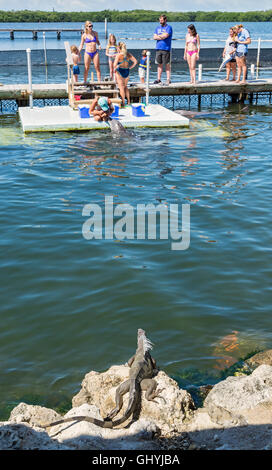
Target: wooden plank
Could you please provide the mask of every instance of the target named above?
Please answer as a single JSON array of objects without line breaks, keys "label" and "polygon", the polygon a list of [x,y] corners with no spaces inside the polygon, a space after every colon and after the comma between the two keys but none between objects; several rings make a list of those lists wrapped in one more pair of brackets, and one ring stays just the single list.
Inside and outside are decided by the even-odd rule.
[{"label": "wooden plank", "polygon": [[88,82],[76,82],[76,85],[79,86],[102,86],[100,85],[109,86],[116,86],[116,82],[112,81],[99,81],[101,82],[95,81],[90,81]]},{"label": "wooden plank", "polygon": [[[190,85],[189,83],[181,82],[174,83],[169,86],[150,86],[150,96],[164,96],[207,94],[232,94],[265,92],[272,93],[272,79],[250,80],[246,85],[232,84],[228,82],[220,81],[207,82],[194,85]],[[65,83],[60,84],[33,84],[33,98],[68,98],[67,88]],[[6,85],[0,86],[0,99],[20,99],[28,89],[28,84],[16,84],[14,85]],[[139,98],[145,96],[145,87],[136,85],[128,87],[132,98],[138,97]],[[81,94],[80,90],[77,90],[76,94]]]},{"label": "wooden plank", "polygon": [[86,91],[78,90],[74,89],[74,94],[83,96],[86,95],[114,95],[118,96],[119,95],[119,91],[117,90],[103,90],[105,89],[99,90],[92,90]]}]

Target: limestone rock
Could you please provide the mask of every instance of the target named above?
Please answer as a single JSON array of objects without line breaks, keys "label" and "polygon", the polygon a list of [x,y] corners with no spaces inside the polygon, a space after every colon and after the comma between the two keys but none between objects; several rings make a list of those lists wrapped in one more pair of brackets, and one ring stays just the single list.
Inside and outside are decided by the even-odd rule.
[{"label": "limestone rock", "polygon": [[[93,424],[86,421],[64,423],[50,428],[49,433],[51,437],[57,440],[60,444],[64,444],[75,450],[103,450],[107,449],[114,450],[127,450],[131,449],[154,450],[158,449],[158,443],[153,438],[158,431],[157,425],[145,419],[141,419],[134,423],[129,428],[111,429],[101,428]],[[84,415],[101,419],[98,408],[94,405],[85,404],[70,410],[64,417],[80,416]]]},{"label": "limestone rock", "polygon": [[[155,378],[158,384],[158,389],[163,389],[160,395],[164,398],[157,398],[153,401],[147,401],[142,393],[140,417],[148,420],[156,424],[162,434],[168,434],[175,431],[180,431],[183,427],[183,421],[189,417],[194,405],[191,395],[186,391],[179,388],[177,382],[170,378],[161,370]],[[93,404],[100,410],[104,418],[115,406],[115,392],[117,387],[129,377],[129,367],[124,365],[119,366],[113,366],[107,371],[103,373],[91,372],[86,375],[82,383],[82,388],[78,394],[72,400],[73,407],[78,406],[84,403]],[[128,393],[124,397],[124,404],[116,419],[121,416],[128,404]]]},{"label": "limestone rock", "polygon": [[61,418],[60,414],[53,410],[48,408],[34,405],[29,405],[22,402],[14,408],[11,412],[9,420],[14,423],[28,423],[33,426],[37,425],[38,426],[43,423],[51,422]]},{"label": "limestone rock", "polygon": [[[261,365],[249,376],[229,377],[225,380],[215,385],[208,395],[204,403],[204,407],[208,410],[209,415],[213,422],[220,424],[244,425],[251,421],[252,423],[252,414],[254,409],[265,406],[267,410],[272,410],[272,366],[266,365]],[[267,417],[267,423],[271,422],[269,417]]]},{"label": "limestone rock", "polygon": [[214,423],[208,413],[207,409],[203,408],[196,411],[194,417],[187,425],[186,430],[191,441],[197,448],[201,448],[205,444],[207,450],[268,450],[272,441],[272,426],[268,424],[260,425],[251,424],[239,426],[235,426],[230,422],[219,425],[221,424]]},{"label": "limestone rock", "polygon": [[37,428],[32,428],[27,424],[15,424],[11,422],[2,422],[0,425],[0,450],[67,450],[70,448],[65,445],[58,442],[50,438],[46,432],[41,430]]},{"label": "limestone rock", "polygon": [[264,351],[263,351],[256,354],[245,361],[250,367],[255,368],[259,366],[264,364],[272,366],[272,349]]}]

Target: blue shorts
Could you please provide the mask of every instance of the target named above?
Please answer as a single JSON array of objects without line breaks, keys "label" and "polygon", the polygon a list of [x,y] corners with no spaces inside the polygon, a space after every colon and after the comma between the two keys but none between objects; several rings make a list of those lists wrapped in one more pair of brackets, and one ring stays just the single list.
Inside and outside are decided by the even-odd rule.
[{"label": "blue shorts", "polygon": [[236,52],[236,57],[241,58],[246,57],[247,53],[248,52],[243,53],[245,52]]},{"label": "blue shorts", "polygon": [[80,70],[78,65],[74,66],[73,67],[73,75],[79,75],[80,74]]}]

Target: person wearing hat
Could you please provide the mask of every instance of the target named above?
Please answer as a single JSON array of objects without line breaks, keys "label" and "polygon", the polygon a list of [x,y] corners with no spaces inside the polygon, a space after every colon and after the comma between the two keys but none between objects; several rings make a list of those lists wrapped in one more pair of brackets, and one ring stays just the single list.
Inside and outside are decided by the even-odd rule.
[{"label": "person wearing hat", "polygon": [[93,101],[90,107],[89,114],[94,116],[95,121],[107,121],[114,110],[114,107],[110,99],[106,97],[99,97],[101,98],[96,97]]}]

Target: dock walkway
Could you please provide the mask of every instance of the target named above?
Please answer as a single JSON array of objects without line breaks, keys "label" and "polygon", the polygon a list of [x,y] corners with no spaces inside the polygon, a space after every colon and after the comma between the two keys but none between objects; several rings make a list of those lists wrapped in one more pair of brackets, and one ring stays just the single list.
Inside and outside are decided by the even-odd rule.
[{"label": "dock walkway", "polygon": [[[229,95],[233,101],[238,101],[239,97],[244,96],[248,96],[250,101],[259,94],[267,94],[271,102],[272,88],[272,79],[259,79],[255,80],[250,80],[244,85],[234,83],[223,80],[215,81],[204,81],[198,82],[195,86],[187,82],[175,82],[167,86],[159,85],[150,85],[149,92],[150,97],[167,97],[185,96],[189,97],[196,94],[201,105],[201,95]],[[58,84],[33,84],[33,99],[64,99],[68,98],[68,92],[66,83],[60,83]],[[0,86],[0,102],[4,100],[15,100],[19,106],[27,106],[29,97],[28,84],[13,84]],[[132,101],[136,102],[145,97],[146,93],[145,85],[137,83],[132,83],[129,88]]]}]

